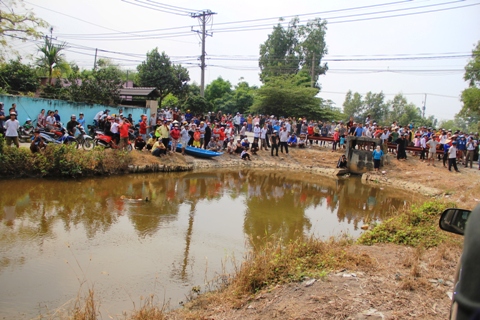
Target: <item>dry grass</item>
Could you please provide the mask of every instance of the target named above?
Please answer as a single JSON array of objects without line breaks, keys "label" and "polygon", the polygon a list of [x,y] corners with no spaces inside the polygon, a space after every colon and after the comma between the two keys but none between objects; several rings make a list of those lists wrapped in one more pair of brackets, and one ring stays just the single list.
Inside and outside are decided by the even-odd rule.
[{"label": "dry grass", "polygon": [[69,318],[73,320],[94,320],[98,319],[99,313],[99,303],[95,299],[94,293],[94,289],[92,288],[88,290],[88,294],[82,299],[77,299],[74,306],[72,314]]}]

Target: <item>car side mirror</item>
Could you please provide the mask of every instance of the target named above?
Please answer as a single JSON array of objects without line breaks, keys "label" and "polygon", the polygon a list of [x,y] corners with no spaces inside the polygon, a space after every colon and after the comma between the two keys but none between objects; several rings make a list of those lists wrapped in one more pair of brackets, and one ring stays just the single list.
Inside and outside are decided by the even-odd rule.
[{"label": "car side mirror", "polygon": [[441,216],[439,223],[439,225],[442,230],[458,234],[463,235],[465,230],[467,220],[471,212],[470,210],[453,208],[449,208],[444,211]]}]

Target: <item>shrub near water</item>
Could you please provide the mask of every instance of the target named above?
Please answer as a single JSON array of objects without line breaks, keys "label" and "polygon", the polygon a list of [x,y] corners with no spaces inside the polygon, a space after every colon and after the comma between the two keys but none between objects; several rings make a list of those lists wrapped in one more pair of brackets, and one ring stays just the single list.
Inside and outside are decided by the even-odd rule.
[{"label": "shrub near water", "polygon": [[361,244],[371,245],[377,243],[392,243],[413,246],[423,246],[427,248],[436,246],[447,239],[446,233],[439,230],[438,221],[442,212],[447,208],[456,207],[455,203],[427,202],[419,206],[413,205],[410,210],[401,212],[397,215],[375,226],[373,229],[362,234],[358,241]]},{"label": "shrub near water", "polygon": [[0,155],[0,175],[5,176],[30,176],[53,177],[77,177],[98,174],[112,174],[126,171],[132,162],[132,158],[128,152],[117,150],[105,150],[99,147],[89,151],[78,149],[73,145],[48,145],[44,152],[32,154],[30,150],[25,148],[3,148],[3,152]]}]

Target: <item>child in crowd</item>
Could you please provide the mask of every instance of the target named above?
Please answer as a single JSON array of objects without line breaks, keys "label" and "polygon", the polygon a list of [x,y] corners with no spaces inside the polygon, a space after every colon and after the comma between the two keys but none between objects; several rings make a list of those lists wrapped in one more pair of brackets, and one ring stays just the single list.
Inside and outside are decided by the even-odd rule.
[{"label": "child in crowd", "polygon": [[243,150],[241,154],[241,156],[240,154],[242,160],[247,160],[251,161],[250,155],[248,154],[247,150]]}]

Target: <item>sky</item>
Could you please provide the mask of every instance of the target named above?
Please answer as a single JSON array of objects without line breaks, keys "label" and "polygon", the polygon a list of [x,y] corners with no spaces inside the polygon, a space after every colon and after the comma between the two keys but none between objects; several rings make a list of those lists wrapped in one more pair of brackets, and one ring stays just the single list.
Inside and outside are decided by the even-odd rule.
[{"label": "sky", "polygon": [[[425,102],[425,116],[433,115],[440,120],[452,119],[462,106],[460,99],[461,91],[469,86],[463,79],[464,67],[468,62],[473,48],[480,39],[480,0],[327,0],[263,1],[197,0],[24,0],[24,4],[53,27],[52,36],[58,42],[67,42],[66,59],[86,69],[93,68],[96,48],[98,57],[109,58],[123,69],[132,70],[145,59],[145,54],[156,47],[167,54],[173,62],[188,68],[191,80],[200,83],[199,57],[201,53],[201,41],[195,30],[200,30],[197,19],[189,14],[209,10],[213,13],[207,27],[210,35],[206,40],[207,65],[205,80],[206,85],[220,76],[235,85],[242,79],[253,85],[260,86],[258,62],[259,49],[281,17],[288,21],[297,14],[303,22],[316,18],[327,20],[326,42],[329,53],[322,60],[328,63],[329,71],[318,79],[322,89],[319,96],[333,101],[336,107],[341,108],[348,90],[364,95],[369,91],[376,93],[383,92],[389,101],[395,94],[403,93],[409,101],[421,108]],[[18,42],[15,47],[26,60],[37,55],[35,42]]]}]

